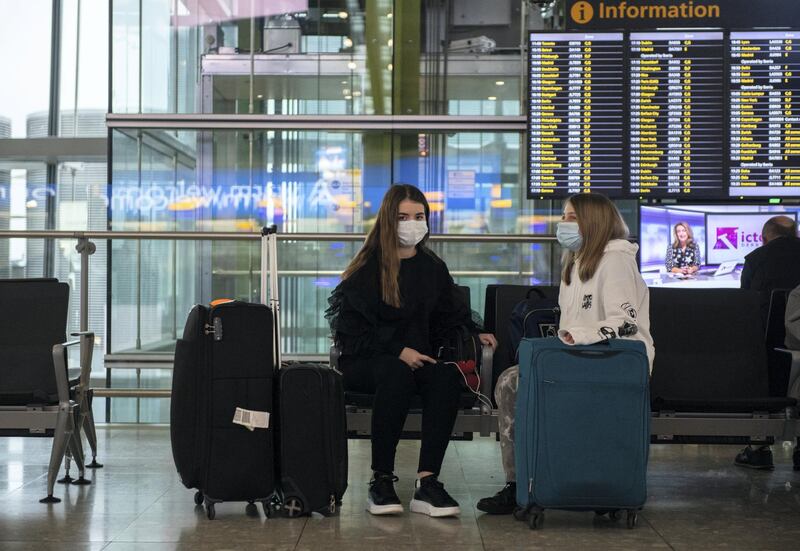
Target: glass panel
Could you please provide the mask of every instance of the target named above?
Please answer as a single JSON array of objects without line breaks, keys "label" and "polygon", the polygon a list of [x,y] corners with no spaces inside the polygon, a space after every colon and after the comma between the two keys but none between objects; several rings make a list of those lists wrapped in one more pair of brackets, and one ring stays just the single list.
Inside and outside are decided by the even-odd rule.
[{"label": "glass panel", "polygon": [[[107,226],[107,169],[105,163],[68,162],[56,165],[56,185],[47,183],[47,166],[39,163],[0,164],[0,228],[19,230],[105,230]],[[74,238],[60,239],[34,239],[13,238],[0,240],[0,277],[24,278],[41,277],[54,277],[70,285],[70,300],[67,331],[71,332],[80,330],[81,261]],[[89,271],[89,306],[88,329],[96,334],[93,368],[96,376],[102,377],[103,356],[106,328],[106,304],[107,246],[105,241],[96,241],[96,253],[90,256]],[[71,348],[69,356],[77,361],[77,350]]]},{"label": "glass panel", "polygon": [[[113,131],[114,160],[110,226],[116,230],[257,231],[263,224],[278,224],[280,233],[366,232],[372,227],[385,190],[393,180],[416,184],[427,194],[433,213],[431,225],[435,234],[554,234],[553,222],[560,218],[561,204],[548,201],[527,201],[519,163],[523,136],[516,132],[396,133],[369,132],[227,131],[185,131],[179,141],[171,131]],[[170,350],[192,304],[217,298],[260,299],[258,241],[116,241],[112,244],[112,352]],[[328,330],[322,317],[331,288],[337,284],[339,275],[358,249],[360,242],[281,241],[279,251],[285,353],[326,353]],[[453,243],[436,245],[460,281],[472,287],[477,311],[481,308],[484,285],[500,282],[549,283],[558,277],[558,254],[549,244]],[[622,203],[630,221],[635,221],[635,202]]]},{"label": "glass panel", "polygon": [[[46,164],[15,162],[13,163],[0,163],[0,225],[1,229],[26,230],[53,229],[53,224],[47,225],[47,206],[52,196],[53,187],[46,185]],[[11,238],[13,239],[0,239],[0,277],[24,278],[29,277],[41,277],[45,276],[44,263],[45,240],[37,239]]]},{"label": "glass panel", "polygon": [[488,11],[478,2],[442,2],[438,0],[324,0],[259,0],[221,4],[196,0],[113,0],[113,110],[118,113],[165,112],[304,114],[449,114],[520,115],[525,94],[521,28],[551,28],[554,23],[552,8],[532,5],[523,13],[521,1],[497,0]]},{"label": "glass panel", "polygon": [[108,16],[109,4],[107,0],[62,0],[60,110],[59,135],[69,137],[106,136],[105,117],[108,105]]},{"label": "glass panel", "polygon": [[[47,118],[49,110],[50,80],[51,8],[53,3],[49,0],[31,0],[24,2],[14,2],[13,8],[5,7],[0,22],[0,32],[4,53],[0,57],[0,73],[3,83],[0,87],[0,138],[9,136],[15,138],[47,135]],[[44,133],[31,128],[38,119],[44,122]]]}]

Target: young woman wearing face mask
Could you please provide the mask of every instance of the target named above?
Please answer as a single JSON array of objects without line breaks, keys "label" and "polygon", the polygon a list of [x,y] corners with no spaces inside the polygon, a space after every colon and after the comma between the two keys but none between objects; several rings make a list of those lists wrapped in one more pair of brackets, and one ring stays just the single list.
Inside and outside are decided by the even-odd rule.
[{"label": "young woman wearing face mask", "polygon": [[[557,239],[564,250],[559,297],[559,306],[561,310],[559,337],[565,344],[591,344],[614,338],[628,338],[644,341],[651,368],[654,356],[653,340],[649,331],[649,292],[638,270],[636,259],[638,246],[627,241],[628,229],[614,204],[605,196],[594,194],[574,195],[565,202],[562,219],[557,228]],[[492,514],[511,514],[516,506],[516,480],[514,450],[514,422],[519,366],[512,366],[499,377],[495,390],[499,413],[498,419],[502,462],[508,484],[496,495],[480,500],[477,506],[479,510]]]},{"label": "young woman wearing face mask", "polygon": [[[438,477],[457,413],[461,391],[461,374],[454,366],[437,363],[431,342],[450,328],[465,325],[477,331],[471,312],[459,293],[444,262],[427,247],[429,206],[421,191],[412,185],[393,185],[385,195],[374,226],[361,249],[343,273],[342,281],[332,294],[326,315],[342,354],[339,361],[346,390],[375,394],[372,417],[372,476],[366,510],[375,515],[403,513],[403,507],[394,489],[395,452],[413,395],[419,393],[423,403],[422,434],[416,488],[410,506],[412,511],[437,517],[460,515],[459,505],[447,492]],[[495,346],[493,335],[480,334],[481,342]]]}]

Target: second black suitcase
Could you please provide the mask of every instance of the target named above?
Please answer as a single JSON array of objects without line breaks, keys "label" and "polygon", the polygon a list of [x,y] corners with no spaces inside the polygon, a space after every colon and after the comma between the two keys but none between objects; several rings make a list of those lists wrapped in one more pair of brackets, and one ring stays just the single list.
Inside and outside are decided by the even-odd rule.
[{"label": "second black suitcase", "polygon": [[348,464],[344,397],[341,374],[329,367],[303,363],[286,363],[278,372],[279,398],[279,455],[283,508],[286,515],[292,517],[316,512],[326,515],[335,514],[347,487]]}]

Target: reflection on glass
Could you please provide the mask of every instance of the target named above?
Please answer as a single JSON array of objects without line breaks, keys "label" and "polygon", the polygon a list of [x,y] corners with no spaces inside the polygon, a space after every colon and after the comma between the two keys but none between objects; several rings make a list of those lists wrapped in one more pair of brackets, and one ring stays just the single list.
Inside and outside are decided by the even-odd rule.
[{"label": "reflection on glass", "polygon": [[431,0],[415,3],[374,0],[355,2],[344,0],[261,0],[229,3],[222,10],[217,2],[201,0],[112,0],[113,112],[122,113],[324,114],[398,114],[520,115],[523,95],[520,81],[522,70],[519,29],[521,21],[518,3],[495,14],[465,12],[456,16],[446,4]]}]

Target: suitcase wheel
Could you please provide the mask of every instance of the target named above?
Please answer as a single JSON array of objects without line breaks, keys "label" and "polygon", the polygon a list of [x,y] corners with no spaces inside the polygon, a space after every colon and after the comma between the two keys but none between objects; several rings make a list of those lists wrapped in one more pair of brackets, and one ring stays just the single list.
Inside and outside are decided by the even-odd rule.
[{"label": "suitcase wheel", "polygon": [[632,529],[638,525],[638,513],[634,510],[629,510],[627,514],[627,528]]},{"label": "suitcase wheel", "polygon": [[518,521],[523,521],[527,520],[528,516],[529,508],[517,507],[513,512],[513,517]]},{"label": "suitcase wheel", "polygon": [[531,530],[541,529],[543,525],[544,519],[544,511],[534,511],[536,510],[530,512],[528,519],[528,525]]},{"label": "suitcase wheel", "polygon": [[247,516],[258,516],[258,511],[257,507],[253,501],[248,501],[248,503],[245,511]]},{"label": "suitcase wheel", "polygon": [[210,520],[214,520],[215,518],[215,507],[213,503],[208,503],[206,506],[206,514],[208,519]]},{"label": "suitcase wheel", "polygon": [[301,499],[293,496],[294,497],[288,497],[284,502],[284,508],[288,517],[292,518],[300,516],[303,513],[304,507],[303,503]]},{"label": "suitcase wheel", "polygon": [[274,509],[273,508],[268,501],[262,501],[262,507],[265,517],[269,519],[273,517],[274,513]]},{"label": "suitcase wheel", "polygon": [[194,495],[194,501],[195,505],[199,506],[203,504],[204,500],[204,497],[201,491],[196,491]]}]

